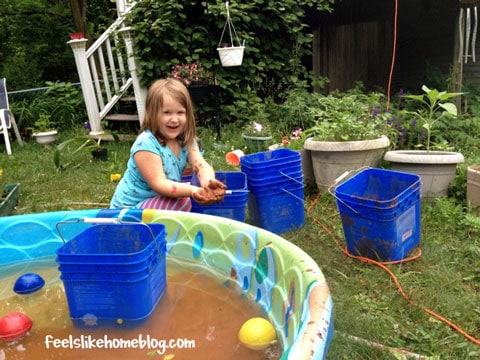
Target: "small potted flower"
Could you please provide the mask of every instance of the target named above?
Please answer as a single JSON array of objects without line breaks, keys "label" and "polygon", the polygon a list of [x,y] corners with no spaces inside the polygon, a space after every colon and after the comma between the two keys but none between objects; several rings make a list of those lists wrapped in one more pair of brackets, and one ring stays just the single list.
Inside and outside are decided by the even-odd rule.
[{"label": "small potted flower", "polygon": [[247,123],[242,132],[242,137],[249,152],[253,153],[267,150],[271,140],[272,140],[270,125],[267,118],[267,114],[265,111],[265,104],[261,103],[256,103],[250,107],[251,118],[256,119]]},{"label": "small potted flower", "polygon": [[172,67],[171,76],[180,81],[188,88],[193,102],[198,104],[207,95],[211,88],[213,77],[213,73],[205,67],[202,63],[197,61],[195,62],[184,64],[179,64]]},{"label": "small potted flower", "polygon": [[51,115],[47,114],[40,114],[37,120],[35,121],[32,135],[38,143],[46,145],[53,143],[56,139],[58,133],[54,126],[55,125],[51,119]]}]

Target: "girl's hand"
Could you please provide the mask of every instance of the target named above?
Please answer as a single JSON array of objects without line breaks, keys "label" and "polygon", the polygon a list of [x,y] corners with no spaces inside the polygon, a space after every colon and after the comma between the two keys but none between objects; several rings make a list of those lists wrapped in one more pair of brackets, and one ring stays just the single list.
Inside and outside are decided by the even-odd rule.
[{"label": "girl's hand", "polygon": [[207,192],[205,189],[201,188],[197,188],[197,189],[193,191],[192,196],[193,198],[198,204],[203,205],[208,205],[212,203],[208,196]]},{"label": "girl's hand", "polygon": [[[226,191],[225,190],[227,189],[227,186],[223,183],[216,179],[211,179],[208,184],[208,188],[212,190],[218,190],[218,189]],[[222,194],[225,195],[225,192]]]},{"label": "girl's hand", "polygon": [[207,187],[203,188],[199,188],[193,191],[192,196],[196,202],[202,205],[208,205],[220,202],[224,200],[226,185],[219,181],[212,178],[209,182]]},{"label": "girl's hand", "polygon": [[208,191],[211,195],[211,197],[216,200],[214,200],[215,203],[222,202],[224,199],[226,192],[227,186],[223,183],[215,179],[211,179],[208,184]]}]

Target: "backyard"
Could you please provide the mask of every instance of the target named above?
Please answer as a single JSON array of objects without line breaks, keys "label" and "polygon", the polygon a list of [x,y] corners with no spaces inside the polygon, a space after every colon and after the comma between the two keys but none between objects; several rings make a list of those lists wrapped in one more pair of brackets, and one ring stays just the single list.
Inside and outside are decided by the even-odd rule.
[{"label": "backyard", "polygon": [[[313,70],[310,65],[317,62],[319,47],[306,20],[309,15],[330,11],[334,0],[308,1],[283,1],[280,8],[277,2],[260,1],[232,3],[232,16],[241,38],[247,40],[248,50],[242,66],[223,68],[212,52],[210,40],[220,38],[225,20],[224,2],[184,2],[161,0],[154,2],[140,0],[128,18],[135,29],[136,55],[140,65],[143,87],[159,77],[173,76],[181,80],[193,91],[193,85],[207,87],[208,93],[197,108],[199,137],[207,159],[217,171],[239,171],[240,167],[227,164],[225,155],[233,149],[254,152],[251,144],[246,147],[246,136],[262,137],[264,142],[257,150],[265,150],[267,145],[280,144],[293,150],[303,150],[307,136],[337,142],[384,137],[389,139],[388,150],[428,150],[461,152],[465,160],[456,166],[456,174],[446,196],[421,203],[420,244],[405,261],[394,264],[366,262],[351,257],[345,251],[346,242],[335,196],[312,185],[305,187],[305,226],[281,235],[308,253],[325,274],[334,302],[334,335],[327,359],[480,359],[480,221],[479,212],[466,200],[467,166],[480,164],[480,94],[477,84],[466,75],[461,84],[463,94],[446,93],[455,81],[452,70],[439,70],[435,61],[415,66],[410,56],[404,56],[415,73],[414,85],[402,90],[402,81],[412,78],[404,73],[394,73],[394,86],[379,92],[372,90],[387,85],[383,78],[378,85],[364,84],[355,76],[353,88],[345,92],[329,91],[335,87],[327,74]],[[117,141],[93,141],[84,148],[78,147],[88,135],[87,111],[81,89],[74,84],[77,80],[71,49],[65,43],[73,33],[93,39],[98,38],[117,16],[114,2],[101,0],[88,1],[88,18],[81,19],[86,27],[78,28],[66,2],[37,1],[38,10],[30,15],[29,1],[8,0],[6,9],[12,14],[1,23],[5,40],[5,61],[0,62],[0,75],[8,80],[10,108],[14,113],[25,143],[22,148],[12,137],[12,156],[7,154],[0,139],[0,185],[19,183],[19,198],[10,215],[67,210],[106,208],[126,167],[130,148],[137,134],[133,127],[109,127],[112,133],[124,135]],[[36,143],[31,134],[43,127],[54,127],[58,132],[58,140],[49,146]],[[357,45],[376,59],[381,53],[390,67],[390,51],[381,44],[374,50],[349,38],[342,45]],[[108,161],[93,161],[89,150],[102,143],[108,150]],[[420,106],[425,93],[439,103],[430,113]],[[440,9],[439,2],[422,2],[423,11]],[[424,32],[417,30],[418,16],[412,16],[414,34],[412,40]],[[388,69],[377,66],[373,77],[385,77]],[[380,27],[383,39],[389,43],[391,34]],[[330,67],[345,77],[339,62]],[[390,169],[391,163],[382,159],[379,167]],[[431,27],[435,37],[443,39],[435,25]],[[450,45],[445,49],[446,59],[452,59]],[[369,6],[380,12],[381,6],[372,2]],[[359,55],[347,57],[359,63]],[[111,112],[122,110],[119,102]],[[418,46],[426,47],[424,41],[416,41]],[[435,50],[440,48],[435,41],[431,43]],[[135,95],[129,89],[124,95]],[[442,23],[450,31],[454,27]]]},{"label": "backyard", "polygon": [[[320,194],[316,188],[305,189],[305,202],[306,220],[304,228],[284,234],[283,237],[300,247],[315,260],[324,273],[333,296],[335,313],[335,332],[328,359],[388,359],[411,358],[454,359],[478,358],[480,354],[479,341],[480,335],[478,319],[480,312],[478,280],[480,275],[478,264],[480,252],[480,221],[469,206],[454,196],[439,199],[432,203],[422,203],[421,216],[421,256],[413,261],[386,266],[396,278],[411,301],[407,301],[401,294],[385,269],[350,258],[343,252],[345,241],[339,215],[334,198],[327,192]],[[109,153],[108,161],[92,161],[88,150],[78,153],[68,166],[58,170],[53,161],[55,146],[44,146],[28,140],[23,148],[14,143],[13,155],[0,154],[1,184],[20,183],[20,194],[17,205],[11,215],[59,210],[107,207],[116,185],[110,175],[123,173],[128,158],[129,148],[135,136],[132,132],[126,140],[105,143]],[[224,126],[218,140],[211,130],[203,128],[199,131],[206,156],[217,170],[240,170],[225,163],[225,153],[231,149],[242,146],[240,132],[233,126]],[[60,140],[84,133],[84,128],[60,132]],[[457,184],[465,181],[465,164],[462,164],[456,179],[457,193],[462,186]],[[423,311],[424,307],[450,320],[452,324],[446,324],[430,313]],[[459,330],[454,330],[455,325],[474,338],[469,339]],[[470,153],[468,161],[473,161],[476,155]]]}]

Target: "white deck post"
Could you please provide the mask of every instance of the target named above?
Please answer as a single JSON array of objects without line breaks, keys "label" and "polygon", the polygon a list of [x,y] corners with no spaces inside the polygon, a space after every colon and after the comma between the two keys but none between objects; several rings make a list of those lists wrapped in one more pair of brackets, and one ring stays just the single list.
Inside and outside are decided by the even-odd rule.
[{"label": "white deck post", "polygon": [[71,40],[67,42],[72,48],[79,77],[86,107],[91,130],[90,135],[94,136],[103,134],[103,130],[101,126],[99,113],[99,109],[94,90],[92,77],[91,76],[90,70],[86,56],[86,47],[87,39],[77,39],[75,40]]},{"label": "white deck post", "polygon": [[139,118],[140,124],[142,124],[144,117],[144,112],[146,97],[147,92],[145,88],[141,86],[138,76],[137,71],[138,66],[134,55],[132,34],[131,27],[126,27],[119,30],[124,39],[128,58],[128,65],[133,86],[134,90],[136,105]]}]

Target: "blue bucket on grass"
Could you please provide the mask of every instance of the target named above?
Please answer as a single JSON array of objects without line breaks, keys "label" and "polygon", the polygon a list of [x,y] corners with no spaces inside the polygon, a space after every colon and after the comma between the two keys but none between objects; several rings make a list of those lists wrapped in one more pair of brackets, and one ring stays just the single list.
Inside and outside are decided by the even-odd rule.
[{"label": "blue bucket on grass", "polygon": [[279,234],[285,233],[303,227],[305,223],[304,198],[303,184],[295,184],[277,189],[266,190],[253,192],[249,193],[248,202],[249,218],[251,223],[262,228],[274,233]]},{"label": "blue bucket on grass", "polygon": [[301,156],[299,152],[283,148],[270,151],[257,153],[241,157],[240,159],[242,171],[246,173],[249,191],[248,204],[249,217],[250,223],[275,233],[280,234],[303,227],[305,222],[304,201],[304,181],[302,167]]},{"label": "blue bucket on grass", "polygon": [[[164,224],[122,223],[114,223],[115,219],[91,219],[92,223],[57,250],[57,261],[64,286],[72,322],[77,326],[83,327],[96,326],[137,326],[149,317],[166,290],[166,232]],[[74,221],[57,224],[57,229],[62,237],[61,227],[78,223]]]},{"label": "blue bucket on grass", "polygon": [[240,160],[242,171],[249,170],[254,170],[259,173],[270,173],[272,167],[280,171],[287,170],[292,166],[300,164],[301,167],[301,155],[296,151],[282,148],[270,151],[256,153],[248,155],[242,156]]},{"label": "blue bucket on grass", "polygon": [[335,188],[335,195],[342,223],[348,251],[354,255],[382,261],[396,261],[404,259],[409,252],[420,243],[420,211],[421,177],[415,174],[375,168],[369,168],[360,172]]},{"label": "blue bucket on grass", "polygon": [[[217,204],[205,205],[198,204],[192,197],[192,212],[213,215],[228,218],[239,221],[245,222],[247,199],[248,195],[247,178],[245,173],[236,171],[230,172],[215,172],[215,178],[227,186],[227,190],[232,190],[232,194],[226,194],[223,201]],[[191,184],[196,186],[200,186],[199,178],[193,174]]]}]

